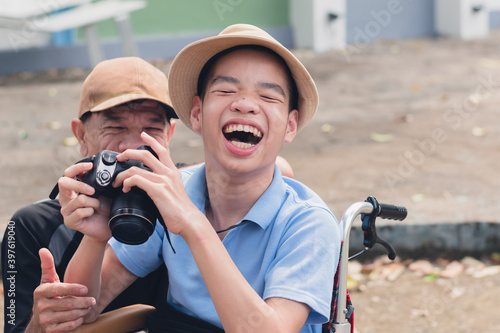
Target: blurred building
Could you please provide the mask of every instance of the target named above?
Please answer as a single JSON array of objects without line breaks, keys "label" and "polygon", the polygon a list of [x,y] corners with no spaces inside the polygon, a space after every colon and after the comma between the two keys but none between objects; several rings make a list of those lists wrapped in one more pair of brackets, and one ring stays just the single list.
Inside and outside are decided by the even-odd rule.
[{"label": "blurred building", "polygon": [[[500,29],[500,1],[495,0],[261,0],[144,0],[146,7],[129,11],[130,26],[121,25],[120,17],[110,18],[97,10],[90,11],[86,18],[97,22],[91,29],[83,27],[77,19],[73,21],[75,28],[58,32],[54,17],[64,6],[70,6],[69,12],[86,2],[119,2],[119,0],[0,0],[0,75],[25,71],[42,71],[54,68],[60,69],[72,67],[90,68],[98,58],[111,58],[133,53],[145,59],[172,59],[182,47],[195,40],[216,34],[229,25],[236,23],[249,23],[262,27],[289,48],[307,48],[319,52],[340,49],[358,53],[365,45],[381,39],[389,40],[441,36],[462,39],[472,39],[484,37],[493,29]],[[88,45],[89,34],[98,39],[99,47]],[[124,33],[126,38],[133,41],[134,47],[123,48]]]}]

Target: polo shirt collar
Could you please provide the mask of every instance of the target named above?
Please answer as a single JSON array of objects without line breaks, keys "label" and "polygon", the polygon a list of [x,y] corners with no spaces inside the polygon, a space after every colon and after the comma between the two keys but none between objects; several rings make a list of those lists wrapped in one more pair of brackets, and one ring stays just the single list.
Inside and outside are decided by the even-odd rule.
[{"label": "polo shirt collar", "polygon": [[[270,185],[246,215],[242,221],[250,221],[255,223],[264,229],[272,222],[280,209],[285,198],[285,188],[280,169],[276,165],[275,167],[273,179]],[[194,171],[191,177],[185,182],[185,190],[192,201],[199,210],[205,214],[205,207],[208,194],[206,181],[205,168],[204,164]]]},{"label": "polo shirt collar", "polygon": [[200,211],[206,215],[205,208],[206,201],[208,194],[205,171],[205,164],[198,167],[184,184],[186,192],[191,200]]}]

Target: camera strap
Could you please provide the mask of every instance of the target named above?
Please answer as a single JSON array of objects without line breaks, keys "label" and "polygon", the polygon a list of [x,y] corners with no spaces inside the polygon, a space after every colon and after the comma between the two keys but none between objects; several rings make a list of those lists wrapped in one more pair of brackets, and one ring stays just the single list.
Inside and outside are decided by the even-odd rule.
[{"label": "camera strap", "polygon": [[161,215],[158,210],[158,220],[163,227],[164,228],[167,240],[174,254],[176,254],[176,252],[172,244],[169,234],[168,228],[167,228],[163,219]]},{"label": "camera strap", "polygon": [[[54,187],[50,193],[49,196],[49,198],[53,200],[58,196],[59,192],[59,190],[58,183],[56,183]],[[87,157],[75,163],[75,164],[87,162],[91,162],[92,161],[94,157]]]},{"label": "camera strap", "polygon": [[239,223],[231,226],[227,228],[222,230],[216,231],[217,234],[222,233],[233,229],[241,226],[250,222],[252,222],[248,220],[244,220]]}]

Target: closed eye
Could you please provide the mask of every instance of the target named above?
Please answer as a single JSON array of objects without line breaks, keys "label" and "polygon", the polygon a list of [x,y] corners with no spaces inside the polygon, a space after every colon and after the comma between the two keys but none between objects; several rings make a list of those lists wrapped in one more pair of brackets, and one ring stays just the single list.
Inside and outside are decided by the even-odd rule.
[{"label": "closed eye", "polygon": [[214,90],[215,93],[224,94],[230,94],[235,93],[235,91],[222,89],[218,89],[220,90]]},{"label": "closed eye", "polygon": [[213,92],[223,94],[231,94],[236,92],[236,91],[235,87],[239,84],[239,80],[236,78],[229,76],[217,76],[212,80],[210,85]]},{"label": "closed eye", "polygon": [[108,126],[103,128],[106,130],[124,130],[125,128],[126,127],[118,126]]},{"label": "closed eye", "polygon": [[155,131],[163,132],[164,129],[163,128],[150,127],[143,129],[146,131],[157,132]]},{"label": "closed eye", "polygon": [[279,101],[279,100],[273,97],[262,95],[261,97],[264,99],[272,101]]},{"label": "closed eye", "polygon": [[284,100],[287,96],[281,86],[275,83],[269,82],[259,82],[257,85],[262,91],[263,94],[261,94],[262,98],[269,100],[280,102],[283,102]]},{"label": "closed eye", "polygon": [[260,95],[260,96],[265,102],[272,103],[284,103],[284,98],[282,98],[280,94],[280,96],[265,94],[267,95]]}]

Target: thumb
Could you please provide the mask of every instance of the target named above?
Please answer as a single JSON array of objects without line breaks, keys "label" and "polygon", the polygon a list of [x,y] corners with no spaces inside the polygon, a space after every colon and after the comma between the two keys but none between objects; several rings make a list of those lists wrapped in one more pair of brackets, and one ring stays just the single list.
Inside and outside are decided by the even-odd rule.
[{"label": "thumb", "polygon": [[41,262],[41,268],[42,272],[41,277],[41,284],[45,283],[49,283],[60,282],[59,277],[55,269],[54,260],[52,255],[48,249],[43,248],[39,250],[39,255]]}]

